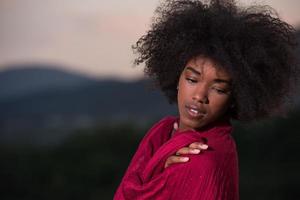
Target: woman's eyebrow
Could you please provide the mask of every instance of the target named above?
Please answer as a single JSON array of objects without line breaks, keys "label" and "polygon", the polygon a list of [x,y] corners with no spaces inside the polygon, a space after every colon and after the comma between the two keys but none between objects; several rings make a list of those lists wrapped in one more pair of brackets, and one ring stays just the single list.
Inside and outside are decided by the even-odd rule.
[{"label": "woman's eyebrow", "polygon": [[186,70],[189,70],[198,75],[202,74],[201,73],[195,69],[189,66],[187,66]]}]

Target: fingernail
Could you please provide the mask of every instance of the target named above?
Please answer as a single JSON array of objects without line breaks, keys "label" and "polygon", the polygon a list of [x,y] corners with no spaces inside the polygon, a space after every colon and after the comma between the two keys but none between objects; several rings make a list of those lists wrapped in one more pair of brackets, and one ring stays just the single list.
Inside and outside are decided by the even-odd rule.
[{"label": "fingernail", "polygon": [[208,147],[208,145],[206,144],[200,144],[200,148],[205,149],[209,148]]},{"label": "fingernail", "polygon": [[200,153],[200,150],[198,149],[193,149],[192,148],[191,153],[195,153],[196,154]]},{"label": "fingernail", "polygon": [[181,157],[181,159],[180,157],[181,161],[185,162],[189,160],[189,158],[187,157]]}]

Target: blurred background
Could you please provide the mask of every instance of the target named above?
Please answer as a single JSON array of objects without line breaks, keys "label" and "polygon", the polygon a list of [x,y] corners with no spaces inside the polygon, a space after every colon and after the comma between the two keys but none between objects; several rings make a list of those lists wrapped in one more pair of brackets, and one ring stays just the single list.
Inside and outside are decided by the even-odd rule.
[{"label": "blurred background", "polygon": [[[176,107],[169,105],[159,91],[154,90],[149,81],[143,78],[143,66],[133,67],[134,56],[130,47],[149,28],[155,7],[160,4],[158,0],[126,0],[120,1],[84,0],[0,0],[0,7],[0,186],[0,200],[57,199],[112,199],[113,194],[139,142],[149,128],[158,120],[166,115],[176,115]],[[247,125],[234,123],[235,129],[233,134],[237,143],[240,160],[240,187],[241,199],[297,199],[300,195],[298,180],[300,179],[299,168],[300,95],[296,94],[292,109],[285,117],[254,123]],[[240,0],[242,6],[255,3],[271,5],[277,10],[281,18],[293,25],[296,29],[300,30],[299,0],[278,0],[252,1]],[[296,31],[299,43],[300,31]],[[300,57],[300,47],[296,52]]]}]

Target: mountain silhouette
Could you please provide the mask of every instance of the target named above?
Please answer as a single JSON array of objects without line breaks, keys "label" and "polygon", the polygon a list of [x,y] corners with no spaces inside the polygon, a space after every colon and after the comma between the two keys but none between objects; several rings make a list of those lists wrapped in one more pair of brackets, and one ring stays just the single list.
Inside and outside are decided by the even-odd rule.
[{"label": "mountain silhouette", "polygon": [[128,121],[132,120],[136,123],[144,123],[154,119],[158,119],[166,115],[171,115],[176,114],[176,108],[168,103],[165,97],[158,90],[153,90],[153,86],[149,80],[141,80],[129,82],[125,82],[113,80],[97,80],[88,78],[82,75],[69,73],[58,70],[47,69],[43,68],[29,68],[17,69],[6,71],[0,73],[1,94],[0,103],[0,140],[24,140],[28,138],[34,138],[41,137],[44,141],[61,140],[65,135],[58,135],[54,136],[51,134],[46,135],[45,130],[54,129],[59,129],[70,130],[86,126],[94,126],[100,123],[104,123]]},{"label": "mountain silhouette", "polygon": [[6,67],[10,69],[0,72],[0,101],[4,99],[26,95],[32,94],[36,92],[43,91],[50,89],[61,88],[67,88],[82,85],[90,84],[95,82],[95,80],[83,76],[79,74],[58,70],[56,66],[46,65],[24,65]]}]

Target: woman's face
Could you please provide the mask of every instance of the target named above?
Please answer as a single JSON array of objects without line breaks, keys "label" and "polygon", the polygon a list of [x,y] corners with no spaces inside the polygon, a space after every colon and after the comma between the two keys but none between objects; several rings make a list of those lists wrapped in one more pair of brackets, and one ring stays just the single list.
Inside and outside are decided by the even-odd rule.
[{"label": "woman's face", "polygon": [[180,118],[179,129],[180,131],[193,129],[192,130],[201,128],[208,124],[217,120],[223,117],[229,105],[231,97],[231,78],[227,72],[221,69],[216,67],[216,63],[212,60],[206,57],[199,56],[188,61],[180,77],[178,85],[178,106]]}]

